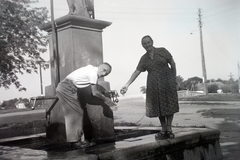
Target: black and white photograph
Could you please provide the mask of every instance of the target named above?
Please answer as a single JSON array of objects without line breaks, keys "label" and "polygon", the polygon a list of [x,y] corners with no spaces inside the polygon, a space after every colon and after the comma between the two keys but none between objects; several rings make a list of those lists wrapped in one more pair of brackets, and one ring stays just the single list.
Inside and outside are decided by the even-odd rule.
[{"label": "black and white photograph", "polygon": [[240,0],[234,0],[57,0],[0,0],[0,156],[0,160],[63,160],[67,159],[86,160],[238,160],[240,155]]}]

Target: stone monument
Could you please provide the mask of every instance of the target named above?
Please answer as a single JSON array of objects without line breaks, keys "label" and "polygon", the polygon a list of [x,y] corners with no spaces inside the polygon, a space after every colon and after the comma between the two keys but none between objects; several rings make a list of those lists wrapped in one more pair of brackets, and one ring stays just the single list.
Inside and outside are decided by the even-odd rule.
[{"label": "stone monument", "polygon": [[[111,25],[111,22],[93,19],[93,15],[89,15],[89,10],[87,10],[87,2],[91,0],[81,0],[77,1],[73,0],[67,0],[69,7],[69,14],[55,20],[56,28],[58,56],[54,55],[53,50],[53,43],[52,23],[47,23],[42,25],[38,28],[48,32],[50,41],[50,50],[51,72],[51,85],[46,87],[45,92],[45,96],[55,96],[55,91],[57,83],[56,70],[58,70],[60,81],[64,79],[67,75],[76,69],[90,64],[97,66],[103,62],[103,58],[102,35],[103,29]],[[93,131],[86,131],[85,136],[92,137],[97,140],[101,140],[114,141],[114,132],[113,113],[108,111],[108,115],[106,118],[105,110],[106,106],[100,105],[96,105],[88,103],[86,108],[91,122],[86,122],[85,127],[88,128],[89,124],[93,129]],[[46,134],[48,139],[55,142],[59,142],[66,141],[66,134],[64,118],[58,102],[51,111],[46,128]],[[103,90],[110,90],[110,84],[103,80],[98,83]],[[47,100],[48,106],[49,108],[53,102],[52,100]],[[55,58],[59,56],[59,59]],[[57,64],[59,65],[52,65]]]},{"label": "stone monument", "polygon": [[71,15],[84,16],[82,17],[94,18],[94,9],[93,2],[90,0],[67,0],[69,10],[69,14]]}]

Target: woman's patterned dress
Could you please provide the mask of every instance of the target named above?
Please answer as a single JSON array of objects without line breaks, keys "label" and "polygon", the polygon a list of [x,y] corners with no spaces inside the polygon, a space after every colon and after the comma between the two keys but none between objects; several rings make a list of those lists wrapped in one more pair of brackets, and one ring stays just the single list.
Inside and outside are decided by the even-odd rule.
[{"label": "woman's patterned dress", "polygon": [[178,99],[176,82],[176,78],[174,74],[172,69],[169,67],[168,63],[170,63],[172,58],[171,54],[164,48],[154,48],[154,52],[153,59],[151,59],[147,52],[141,58],[137,67],[137,70],[142,71],[140,72],[148,71],[147,81],[146,100],[146,116],[151,117],[157,117],[171,115],[179,111]]}]

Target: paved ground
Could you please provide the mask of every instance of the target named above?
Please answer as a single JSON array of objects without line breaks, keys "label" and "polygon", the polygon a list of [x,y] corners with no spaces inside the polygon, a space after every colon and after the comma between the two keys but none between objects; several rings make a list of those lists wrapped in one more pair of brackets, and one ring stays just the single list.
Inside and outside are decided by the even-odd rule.
[{"label": "paved ground", "polygon": [[[235,160],[239,159],[240,155],[240,119],[240,102],[185,102],[181,101],[180,104],[180,112],[175,115],[173,123],[173,130],[177,131],[180,127],[184,132],[184,128],[215,128],[220,129],[221,133],[220,142],[221,148],[224,156],[224,160]],[[145,108],[144,101],[143,97],[138,98],[134,97],[129,99],[120,99],[120,102],[118,104],[118,110],[114,112],[114,118],[116,124],[122,124],[129,125],[136,124],[140,126],[159,126],[159,120],[156,118],[149,118],[145,116]],[[22,114],[20,119],[15,117],[17,113],[13,113],[6,115],[4,114],[0,116],[1,123],[21,121],[25,121],[31,118],[44,118],[45,110],[36,110],[34,111],[27,111],[27,115],[23,112],[17,114]],[[12,115],[9,117],[7,116]]]},{"label": "paved ground", "polygon": [[[203,127],[220,129],[221,133],[220,142],[221,148],[224,156],[224,160],[235,160],[239,159],[240,155],[240,102],[186,102],[180,102],[180,112],[175,115],[173,123],[173,131],[177,128],[201,128]],[[118,104],[118,110],[114,111],[115,119],[115,123],[130,124],[137,124],[141,126],[159,126],[160,124],[158,118],[149,118],[145,116],[145,111],[144,100],[141,96],[141,98],[134,98],[121,100]]]}]

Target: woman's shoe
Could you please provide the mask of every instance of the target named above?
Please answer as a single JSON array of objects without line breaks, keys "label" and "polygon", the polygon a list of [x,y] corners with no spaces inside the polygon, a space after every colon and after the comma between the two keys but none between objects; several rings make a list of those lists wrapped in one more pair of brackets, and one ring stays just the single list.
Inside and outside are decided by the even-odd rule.
[{"label": "woman's shoe", "polygon": [[168,138],[166,134],[166,131],[161,131],[155,135],[155,139],[157,140],[161,140],[166,139]]},{"label": "woman's shoe", "polygon": [[174,139],[175,137],[175,135],[171,132],[173,131],[167,131],[166,134],[167,137],[171,139]]},{"label": "woman's shoe", "polygon": [[94,142],[89,142],[88,140],[84,140],[82,143],[83,148],[91,147],[92,146],[96,145],[96,143]]},{"label": "woman's shoe", "polygon": [[96,145],[96,143],[95,142],[91,142],[91,143],[88,141],[87,140],[83,141],[71,142],[71,147],[76,148],[84,148],[82,149],[86,148]]}]

